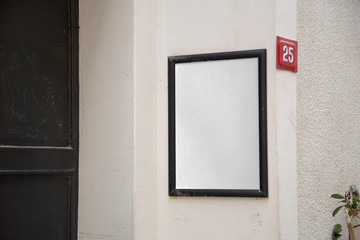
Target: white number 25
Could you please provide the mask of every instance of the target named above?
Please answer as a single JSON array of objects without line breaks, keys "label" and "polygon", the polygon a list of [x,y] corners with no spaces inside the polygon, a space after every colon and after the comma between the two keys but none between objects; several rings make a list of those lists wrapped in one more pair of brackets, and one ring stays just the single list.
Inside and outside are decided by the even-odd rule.
[{"label": "white number 25", "polygon": [[284,51],[283,57],[283,61],[286,62],[293,63],[294,59],[292,51],[293,51],[293,47],[289,47],[285,45],[283,48],[283,53]]}]

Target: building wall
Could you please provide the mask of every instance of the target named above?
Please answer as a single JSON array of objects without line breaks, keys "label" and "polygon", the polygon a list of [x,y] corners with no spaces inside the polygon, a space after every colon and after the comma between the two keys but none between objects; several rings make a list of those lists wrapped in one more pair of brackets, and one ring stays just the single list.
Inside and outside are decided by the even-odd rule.
[{"label": "building wall", "polygon": [[134,112],[133,108],[134,102],[133,65],[133,6],[131,0],[80,0],[80,150],[79,239],[104,240],[132,239],[133,229],[133,189],[134,155],[133,146]]},{"label": "building wall", "polygon": [[[268,54],[268,66],[273,66],[275,57],[274,38],[275,32],[274,1],[259,1],[205,0],[191,1],[161,0],[159,4],[159,22],[160,28],[158,34],[159,48],[158,119],[159,123],[158,136],[158,155],[157,162],[159,171],[157,176],[158,198],[158,240],[174,239],[206,239],[210,240],[225,239],[278,239],[278,203],[276,173],[276,158],[272,155],[274,148],[270,147],[269,162],[269,199],[241,198],[171,198],[167,197],[168,185],[167,180],[168,169],[167,160],[168,156],[167,147],[167,56],[189,54],[267,48]],[[273,92],[275,76],[275,68],[268,67],[269,110],[269,130],[275,126],[274,117]],[[272,133],[269,132],[269,146],[274,146]]]},{"label": "building wall", "polygon": [[[359,81],[360,67],[360,2],[356,0],[341,0],[337,1],[327,0],[318,1],[310,0],[298,0],[298,24],[297,28],[299,44],[299,70],[297,82],[297,117],[298,181],[298,207],[299,239],[329,239],[333,225],[340,222],[346,230],[344,215],[341,210],[335,218],[330,215],[338,203],[329,197],[333,193],[344,193],[350,184],[359,184],[360,154],[360,86]],[[345,231],[344,236],[348,235]]]},{"label": "building wall", "polygon": [[[147,0],[136,0],[134,5],[135,27],[135,183],[134,222],[134,240],[155,239],[160,240],[175,239],[275,239],[297,239],[296,190],[295,104],[296,98],[294,75],[287,73],[276,73],[275,66],[276,41],[275,32],[281,33],[285,37],[296,37],[296,1],[283,1],[284,5],[269,0],[255,1],[209,0],[186,1],[166,0],[151,1]],[[172,198],[168,197],[168,184],[167,77],[167,56],[254,49],[266,48],[268,55],[268,95],[269,199],[245,198],[214,198],[184,197]],[[292,23],[287,27],[276,27],[276,20],[281,24],[288,23]],[[291,169],[278,168],[280,160]],[[283,181],[282,185],[283,193],[279,193],[279,180]],[[285,197],[284,203],[279,203],[279,196]],[[293,185],[288,187],[289,180]],[[284,227],[280,229],[280,221]],[[284,210],[280,212],[282,205]]]},{"label": "building wall", "polygon": [[[359,152],[360,112],[358,106],[360,95],[358,80],[359,73],[360,29],[358,25],[360,14],[360,4],[358,0],[323,1],[301,0],[259,0],[255,1],[209,0],[186,1],[166,0],[80,0],[80,174],[79,233],[80,239],[150,239],[159,240],[176,239],[323,239],[327,239],[334,224],[338,222],[345,224],[340,212],[334,219],[331,214],[337,203],[328,196],[335,192],[343,193],[350,183],[358,184]],[[242,198],[169,198],[167,194],[167,56],[174,55],[267,48],[268,112],[269,199]],[[275,35],[299,40],[299,72],[295,74],[275,69]]]},{"label": "building wall", "polygon": [[[279,229],[280,239],[288,240],[293,239],[298,239],[297,218],[297,173],[296,142],[296,88],[297,74],[289,71],[280,70],[276,70],[276,86],[275,90],[276,100],[275,104],[276,108],[275,117],[277,121],[275,128],[275,135],[276,143],[275,148],[278,167],[278,176],[277,174],[279,189],[278,188],[279,201]],[[297,40],[297,34],[296,27],[297,17],[296,7],[297,0],[276,0],[276,10],[275,14],[276,18],[275,30],[276,36]]]},{"label": "building wall", "polygon": [[[80,178],[79,233],[80,239],[134,239],[138,240],[199,239],[213,240],[224,239],[253,239],[286,240],[297,239],[296,169],[295,92],[296,74],[276,70],[276,35],[296,39],[296,0],[259,0],[255,1],[213,0],[180,1],[172,0],[101,0],[80,0]],[[268,152],[269,198],[224,198],[186,197],[172,198],[168,197],[167,57],[173,55],[246,50],[267,48],[268,140]]]}]

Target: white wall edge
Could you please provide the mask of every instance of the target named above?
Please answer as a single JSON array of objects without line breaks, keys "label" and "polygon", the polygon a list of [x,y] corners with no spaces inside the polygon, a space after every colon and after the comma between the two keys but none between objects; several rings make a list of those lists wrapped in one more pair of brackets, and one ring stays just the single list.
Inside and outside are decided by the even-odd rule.
[{"label": "white wall edge", "polygon": [[[278,164],[279,202],[279,225],[280,239],[287,240],[293,240],[298,239],[297,207],[297,169],[296,138],[296,73],[282,70],[276,70],[276,94],[277,98],[276,103],[277,104],[276,135]],[[297,0],[276,0],[275,12],[276,16],[275,21],[275,31],[276,35],[294,40],[296,40],[297,22]],[[274,38],[274,44],[276,44],[276,38]]]}]

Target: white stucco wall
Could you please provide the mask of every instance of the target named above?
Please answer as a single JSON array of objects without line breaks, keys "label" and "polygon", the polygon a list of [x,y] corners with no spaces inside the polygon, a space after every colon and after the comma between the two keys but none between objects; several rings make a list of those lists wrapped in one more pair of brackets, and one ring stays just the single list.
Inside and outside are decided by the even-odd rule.
[{"label": "white stucco wall", "polygon": [[[296,177],[295,118],[295,74],[275,69],[276,35],[296,39],[296,0],[260,0],[256,1],[210,0],[183,1],[169,0],[80,0],[80,178],[79,233],[80,239],[98,239],[175,240],[262,239],[276,240],[281,239],[297,239]],[[168,198],[168,168],[167,57],[173,55],[246,50],[267,48],[268,154],[269,198],[264,199],[250,198],[221,198],[188,197]]]},{"label": "white stucco wall", "polygon": [[79,224],[79,239],[106,240],[132,239],[133,225],[133,172],[134,168],[133,139],[134,124],[133,119],[133,92],[134,88],[133,79],[133,6],[131,0],[80,0],[80,161]]},{"label": "white stucco wall", "polygon": [[[299,70],[297,82],[297,117],[298,181],[298,203],[299,239],[329,239],[333,225],[340,222],[346,230],[343,212],[339,212],[335,219],[330,215],[338,202],[330,198],[331,193],[344,193],[350,183],[359,186],[360,154],[360,84],[359,80],[360,72],[360,26],[360,2],[356,0],[341,0],[337,1],[327,0],[320,1],[308,0],[298,0],[298,27],[299,53]],[[345,231],[344,236],[348,236]]]},{"label": "white stucco wall", "polygon": [[[167,56],[176,55],[266,48],[268,52],[268,66],[273,66],[275,58],[274,35],[275,28],[274,1],[248,1],[214,0],[184,1],[180,2],[173,0],[163,0],[159,2],[160,28],[158,34],[159,47],[158,120],[158,171],[158,232],[157,239],[161,240],[172,239],[206,239],[210,240],[227,239],[278,239],[278,207],[277,202],[276,159],[273,154],[274,147],[269,147],[269,199],[242,198],[171,198],[167,197],[168,187],[167,176],[168,172],[167,127]],[[269,138],[269,145],[274,146],[272,129],[275,125],[274,118],[273,92],[275,73],[275,68],[268,67],[268,78],[269,106],[268,110]]]},{"label": "white stucco wall", "polygon": [[[296,142],[296,88],[297,74],[289,71],[276,70],[276,117],[277,123],[275,127],[275,136],[277,143],[275,147],[277,154],[278,173],[279,215],[279,239],[289,240],[298,238],[297,219],[297,173]],[[297,41],[296,24],[297,17],[296,8],[297,0],[276,0],[276,21],[275,29],[276,35]]]},{"label": "white stucco wall", "polygon": [[[160,240],[175,239],[214,239],[297,239],[296,177],[295,116],[295,83],[293,75],[279,73],[280,82],[276,80],[275,59],[276,40],[275,31],[287,38],[296,36],[296,1],[276,5],[276,1],[255,1],[209,0],[187,1],[163,0],[154,1],[146,0],[135,0],[135,105],[135,171],[134,240],[155,239]],[[267,48],[268,110],[268,129],[269,199],[243,198],[215,198],[187,197],[172,198],[168,197],[168,180],[167,81],[167,56],[176,55],[256,49]],[[289,212],[283,211],[280,219],[279,180],[284,181],[282,196],[293,201],[284,202],[284,206],[293,208]],[[289,162],[290,170],[280,169],[278,164],[280,157],[282,162]],[[275,27],[277,19],[280,24],[289,23],[288,28]],[[280,221],[289,226],[290,228],[280,228]],[[292,184],[290,188],[286,186],[290,180]],[[279,100],[282,107],[278,109]],[[283,131],[281,136],[278,135],[279,131]],[[278,129],[278,124],[284,126]],[[279,110],[282,114],[278,115]]]}]

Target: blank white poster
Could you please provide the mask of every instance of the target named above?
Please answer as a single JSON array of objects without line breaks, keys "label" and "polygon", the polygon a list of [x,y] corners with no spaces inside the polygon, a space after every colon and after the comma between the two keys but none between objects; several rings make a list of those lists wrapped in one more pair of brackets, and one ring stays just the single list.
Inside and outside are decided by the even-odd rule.
[{"label": "blank white poster", "polygon": [[259,80],[258,57],[237,59],[182,63],[177,63],[175,67],[175,122],[176,136],[175,140],[176,154],[176,189],[260,189],[259,156]]}]

